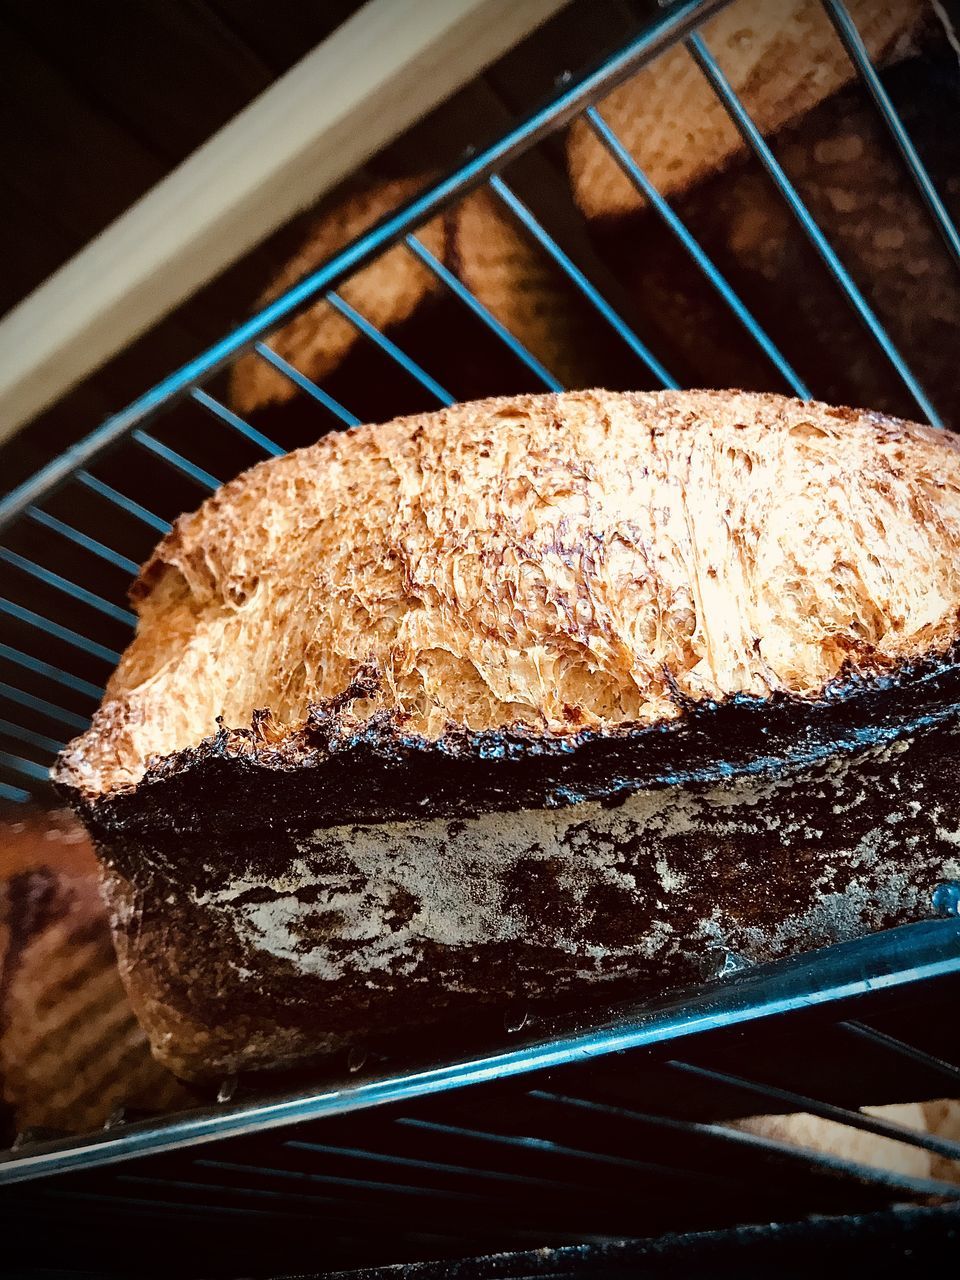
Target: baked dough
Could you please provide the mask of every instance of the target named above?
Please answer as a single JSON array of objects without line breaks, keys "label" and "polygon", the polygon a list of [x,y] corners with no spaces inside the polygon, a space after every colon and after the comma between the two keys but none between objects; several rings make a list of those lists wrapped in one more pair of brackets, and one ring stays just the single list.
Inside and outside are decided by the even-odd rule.
[{"label": "baked dough", "polygon": [[928,915],[934,884],[959,874],[955,781],[960,742],[960,443],[941,432],[863,412],[740,392],[593,393],[488,400],[327,437],[314,447],[254,467],[178,523],[143,569],[133,592],[140,623],[90,729],[65,750],[55,775],[85,819],[102,858],[122,976],[158,1057],[186,1077],[288,1064],[400,1029],[477,1016],[484,1005],[580,1003],[700,980],[708,953],[728,949],[756,963]]}]

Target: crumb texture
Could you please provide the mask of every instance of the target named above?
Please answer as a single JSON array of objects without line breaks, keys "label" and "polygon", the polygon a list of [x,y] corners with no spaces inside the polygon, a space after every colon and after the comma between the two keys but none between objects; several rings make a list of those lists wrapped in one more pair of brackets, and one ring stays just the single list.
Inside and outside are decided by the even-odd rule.
[{"label": "crumb texture", "polygon": [[310,448],[261,464],[224,487],[162,541],[132,590],[140,622],[92,726],[61,758],[58,778],[92,796],[139,781],[151,760],[200,743],[222,715],[229,726],[250,725],[258,708],[270,711],[259,730],[277,740],[302,723],[310,705],[342,695],[363,668],[374,674],[350,713],[360,721],[378,711],[391,713],[404,731],[436,739],[452,725],[483,731],[519,724],[551,736],[662,722],[681,716],[690,702],[786,692],[809,699],[850,670],[869,675],[948,649],[957,638],[960,601],[960,444],[944,433],[876,415],[762,394],[727,392],[611,393],[596,391],[481,401],[326,437]]}]

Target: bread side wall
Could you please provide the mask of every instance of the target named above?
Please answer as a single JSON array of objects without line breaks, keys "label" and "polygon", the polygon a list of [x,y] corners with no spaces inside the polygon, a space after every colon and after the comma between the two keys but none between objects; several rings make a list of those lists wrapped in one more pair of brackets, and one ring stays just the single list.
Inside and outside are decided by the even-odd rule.
[{"label": "bread side wall", "polygon": [[[158,1056],[182,1075],[198,1076],[288,1062],[331,1051],[357,1039],[461,1015],[483,1005],[648,993],[701,978],[709,953],[728,949],[758,963],[928,915],[931,890],[939,880],[960,875],[960,828],[953,797],[960,731],[956,724],[832,759],[816,767],[736,779],[722,785],[668,788],[634,794],[616,808],[593,803],[476,817],[333,828],[257,831],[251,813],[240,814],[234,847],[194,849],[196,875],[163,871],[149,849],[124,850],[123,864],[140,868],[134,885],[113,871],[107,877],[122,970]],[[284,872],[258,870],[258,859],[281,843],[289,852]]]}]

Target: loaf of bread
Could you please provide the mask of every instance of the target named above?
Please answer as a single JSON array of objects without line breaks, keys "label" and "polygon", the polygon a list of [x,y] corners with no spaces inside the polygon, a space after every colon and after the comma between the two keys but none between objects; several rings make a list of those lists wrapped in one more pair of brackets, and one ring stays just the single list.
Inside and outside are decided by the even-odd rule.
[{"label": "loaf of bread", "polygon": [[61,755],[55,777],[83,816],[102,857],[122,975],[159,1058],[185,1077],[295,1062],[378,1033],[468,1014],[483,1004],[632,994],[700,976],[705,953],[724,947],[758,962],[925,915],[935,883],[960,873],[955,795],[960,677],[960,443],[932,429],[847,409],[740,392],[593,393],[487,400],[326,437],[318,445],[262,464],[224,487],[162,541],[132,590],[140,622],[91,727]]},{"label": "loaf of bread", "polygon": [[[40,1127],[85,1132],[102,1125],[116,1108],[125,1106],[159,1112],[188,1107],[196,1100],[148,1054],[142,1030],[135,1023],[119,979],[104,908],[97,891],[97,864],[88,839],[68,811],[0,812],[0,1148],[12,1141],[15,1134]],[[909,1175],[957,1180],[957,1171],[948,1159],[807,1115],[755,1116],[733,1123],[755,1135]],[[870,1113],[956,1140],[960,1104],[948,1101],[869,1108]]]}]

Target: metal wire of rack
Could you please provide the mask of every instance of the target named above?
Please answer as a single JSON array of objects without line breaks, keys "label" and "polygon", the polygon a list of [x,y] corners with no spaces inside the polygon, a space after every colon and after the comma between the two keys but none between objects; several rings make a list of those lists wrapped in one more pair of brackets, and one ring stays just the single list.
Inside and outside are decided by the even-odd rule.
[{"label": "metal wire of rack", "polygon": [[843,1218],[818,1217],[805,1223],[773,1223],[712,1231],[675,1234],[655,1240],[606,1242],[496,1254],[470,1260],[466,1265],[444,1261],[369,1268],[334,1273],[336,1280],[460,1280],[554,1280],[565,1275],[587,1280],[631,1280],[639,1274],[646,1280],[683,1274],[704,1274],[748,1280],[760,1280],[774,1274],[785,1280],[804,1280],[828,1258],[835,1275],[868,1271],[871,1276],[897,1278],[907,1273],[930,1274],[954,1253],[960,1233],[960,1216],[955,1208],[902,1207]]},{"label": "metal wire of rack", "polygon": [[[960,980],[960,938],[955,895],[940,893],[937,904],[946,916],[728,979],[661,1003],[551,1026],[508,1016],[509,1043],[488,1032],[486,1047],[437,1060],[372,1055],[362,1070],[285,1092],[237,1094],[178,1117],[126,1118],[93,1136],[26,1135],[0,1162],[1,1199],[0,1220],[28,1263],[37,1256],[22,1227],[58,1217],[70,1242],[65,1266],[81,1257],[121,1275],[117,1250],[151,1231],[157,1256],[138,1260],[138,1274],[163,1274],[191,1248],[210,1260],[206,1273],[221,1274],[216,1249],[249,1250],[252,1267],[354,1265],[714,1227],[838,1210],[867,1212],[901,1200],[956,1201],[958,1186],[820,1155],[748,1133],[729,1121],[761,1111],[800,1111],[960,1161],[960,1145],[869,1115],[863,1104],[957,1094],[960,1050],[952,1020],[943,1018]],[[137,561],[180,509],[175,500],[153,508],[148,485],[125,493],[123,458],[170,474],[186,500],[211,491],[247,463],[284,452],[280,444],[232,410],[210,389],[217,374],[242,352],[253,351],[317,405],[318,431],[355,425],[359,415],[268,347],[269,334],[320,297],[436,405],[452,403],[448,371],[425,367],[336,292],[355,271],[401,244],[519,365],[533,389],[562,390],[561,382],[419,238],[420,226],[482,184],[529,236],[653,386],[677,386],[675,376],[569,247],[549,230],[504,176],[509,165],[579,116],[595,135],[788,390],[807,398],[812,386],[643,170],[604,117],[603,99],[616,85],[682,41],[855,316],[923,418],[939,427],[938,409],[744,107],[697,28],[729,0],[690,0],[672,5],[592,74],[559,86],[551,101],[375,225],[228,336],[171,375],[0,500],[0,622],[0,800],[25,801],[44,790],[48,764],[67,736],[84,728],[134,623],[123,596]],[[824,0],[824,7],[952,260],[960,265],[960,236],[842,1]],[[190,402],[222,431],[200,457],[163,436],[165,411]]]},{"label": "metal wire of rack", "polygon": [[439,1062],[410,1047],[371,1048],[367,1058],[352,1057],[309,1086],[266,1096],[229,1081],[216,1103],[168,1117],[116,1116],[102,1132],[81,1136],[25,1135],[0,1161],[0,1220],[10,1241],[23,1240],[23,1259],[58,1264],[57,1242],[40,1249],[25,1224],[57,1220],[69,1261],[122,1271],[125,1247],[164,1226],[151,1257],[137,1256],[137,1275],[164,1274],[202,1236],[206,1275],[235,1267],[238,1247],[251,1250],[249,1266],[332,1268],[505,1249],[642,1238],[673,1230],[713,1230],[746,1222],[795,1221],[815,1212],[867,1213],[907,1200],[929,1204],[960,1204],[960,1183],[805,1148],[737,1125],[737,1116],[798,1111],[957,1162],[960,1145],[861,1108],[903,1097],[939,1097],[960,1085],[954,1021],[937,1017],[960,990],[960,922],[955,916],[923,922],[769,966],[746,971],[717,956],[717,968],[733,971],[695,991],[648,1004],[542,1023],[519,1009],[506,1012],[497,1044],[484,1050]]}]

